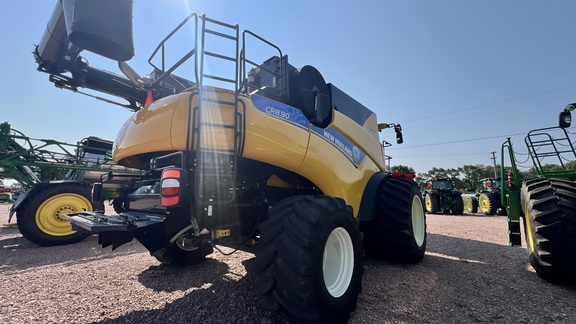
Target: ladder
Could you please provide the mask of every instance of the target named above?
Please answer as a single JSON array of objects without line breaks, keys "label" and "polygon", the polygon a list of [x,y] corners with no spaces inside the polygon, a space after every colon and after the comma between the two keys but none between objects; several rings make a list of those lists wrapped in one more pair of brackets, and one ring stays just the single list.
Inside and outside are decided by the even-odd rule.
[{"label": "ladder", "polygon": [[[236,175],[238,158],[241,153],[241,142],[244,131],[242,120],[243,115],[239,110],[239,87],[240,61],[239,56],[240,36],[238,24],[232,25],[211,19],[202,14],[200,19],[201,25],[198,47],[197,85],[198,89],[197,107],[192,107],[193,114],[192,123],[192,142],[196,149],[193,166],[195,171],[195,199],[203,204],[226,203],[235,200]],[[231,85],[234,90],[233,101],[220,100],[215,94],[214,89],[205,87],[207,81],[215,81],[219,83]],[[219,74],[206,72],[207,61],[218,66],[234,66],[232,74],[229,69]],[[229,42],[235,50],[231,55],[221,48],[217,49],[211,41],[218,42]]]}]

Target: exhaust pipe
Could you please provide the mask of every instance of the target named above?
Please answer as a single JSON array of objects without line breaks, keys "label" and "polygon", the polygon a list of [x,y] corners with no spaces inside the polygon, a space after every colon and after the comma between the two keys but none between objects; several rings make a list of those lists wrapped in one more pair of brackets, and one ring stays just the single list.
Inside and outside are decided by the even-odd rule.
[{"label": "exhaust pipe", "polygon": [[75,60],[83,49],[116,61],[128,61],[134,56],[132,19],[133,15],[133,0],[58,0],[40,43],[36,49],[35,55],[37,63],[50,66],[60,67]]}]

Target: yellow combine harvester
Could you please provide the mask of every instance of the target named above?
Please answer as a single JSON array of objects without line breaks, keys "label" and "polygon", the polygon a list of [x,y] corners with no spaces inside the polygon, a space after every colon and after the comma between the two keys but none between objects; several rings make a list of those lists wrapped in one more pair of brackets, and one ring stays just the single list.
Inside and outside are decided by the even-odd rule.
[{"label": "yellow combine harvester", "polygon": [[[132,1],[64,1],[58,2],[42,41],[34,52],[40,70],[49,74],[56,86],[77,91],[80,86],[126,99],[124,106],[135,111],[119,132],[113,152],[113,159],[121,165],[146,171],[144,178],[126,181],[123,192],[111,201],[118,216],[84,212],[64,215],[77,230],[98,233],[101,245],[115,248],[136,238],[159,260],[165,264],[186,265],[200,262],[219,245],[252,252],[257,256],[250,270],[255,276],[257,292],[265,298],[267,307],[283,312],[289,319],[298,322],[341,322],[355,309],[361,283],[364,250],[371,255],[408,263],[418,263],[424,255],[426,243],[426,225],[421,193],[411,177],[385,172],[384,153],[378,135],[381,129],[394,128],[398,143],[403,142],[399,124],[378,123],[375,114],[332,84],[326,83],[318,70],[311,66],[294,68],[278,47],[252,32],[193,13],[161,42],[149,60],[155,70],[142,78],[125,62],[133,56],[132,33]],[[84,49],[117,61],[124,76],[92,68],[80,54]],[[190,48],[174,65],[167,67],[170,39],[190,31]],[[278,53],[258,64],[247,55],[247,42]],[[209,44],[229,42],[234,50],[224,51]],[[222,67],[218,73],[210,74],[205,71],[208,60],[212,66]],[[94,201],[99,201],[101,184],[93,187]],[[178,76],[185,66],[192,72],[186,77]],[[102,182],[116,178],[112,173]]]}]

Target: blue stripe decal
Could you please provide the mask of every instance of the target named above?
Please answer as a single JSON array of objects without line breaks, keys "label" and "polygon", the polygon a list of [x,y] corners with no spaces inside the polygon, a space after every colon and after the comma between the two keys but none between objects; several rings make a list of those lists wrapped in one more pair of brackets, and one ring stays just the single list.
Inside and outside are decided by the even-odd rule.
[{"label": "blue stripe decal", "polygon": [[310,123],[300,110],[291,106],[273,100],[268,98],[253,94],[251,96],[251,100],[253,104],[258,110],[274,117],[285,121],[295,125],[302,128],[307,129]]},{"label": "blue stripe decal", "polygon": [[330,143],[334,146],[353,163],[356,168],[362,161],[366,155],[366,154],[355,145],[347,138],[343,135],[330,127],[323,129],[312,125],[312,132]]},{"label": "blue stripe decal", "polygon": [[[254,94],[251,94],[251,100],[256,109],[275,118],[279,119],[304,129],[308,129],[310,123],[300,110],[286,104],[278,102],[274,100]],[[323,129],[312,125],[311,129],[313,134],[325,140],[340,151],[356,168],[367,155],[342,134],[330,127]]]}]

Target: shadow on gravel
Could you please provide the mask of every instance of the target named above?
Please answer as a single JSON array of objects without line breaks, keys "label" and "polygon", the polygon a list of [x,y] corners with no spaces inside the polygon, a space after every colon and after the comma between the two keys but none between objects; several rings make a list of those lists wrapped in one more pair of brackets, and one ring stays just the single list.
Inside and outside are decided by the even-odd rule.
[{"label": "shadow on gravel", "polygon": [[[168,292],[183,291],[187,293],[182,297],[164,305],[163,309],[134,311],[113,319],[106,319],[96,323],[259,323],[263,324],[272,323],[287,323],[280,315],[265,311],[260,298],[253,292],[253,281],[249,275],[233,273],[226,263],[208,257],[205,262],[193,266],[182,268],[168,267],[160,265],[149,267],[138,276],[138,281],[146,287],[158,292]],[[242,263],[251,262],[248,260]]]},{"label": "shadow on gravel", "polygon": [[20,235],[16,236],[8,235],[3,228],[0,238],[0,272],[15,271],[20,271],[37,267],[67,263],[71,265],[89,262],[99,259],[121,257],[129,254],[145,252],[145,248],[135,241],[129,243],[114,251],[109,248],[103,249],[98,245],[98,241],[96,236],[92,236],[80,242],[74,244],[48,247],[39,246],[29,241]]}]

